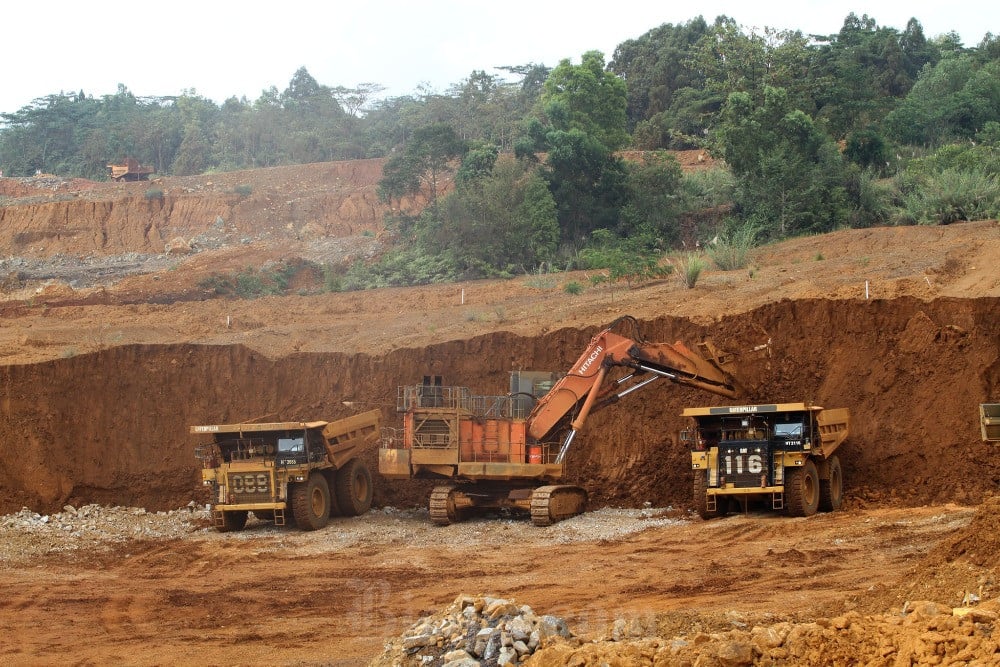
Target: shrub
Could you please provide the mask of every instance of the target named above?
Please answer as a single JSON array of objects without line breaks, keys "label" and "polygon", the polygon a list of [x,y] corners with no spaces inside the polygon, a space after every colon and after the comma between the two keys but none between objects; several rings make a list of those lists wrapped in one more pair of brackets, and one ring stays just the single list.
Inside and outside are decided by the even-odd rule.
[{"label": "shrub", "polygon": [[579,255],[580,268],[601,269],[607,270],[607,279],[612,283],[625,281],[629,287],[652,279],[669,275],[673,267],[661,264],[659,255],[642,246],[641,240],[616,238],[611,232],[602,229],[593,231],[591,238],[591,246],[582,250]]},{"label": "shrub", "polygon": [[551,269],[551,265],[547,263],[542,262],[534,273],[525,280],[525,285],[535,289],[548,290],[552,289],[556,286],[557,282],[556,278],[549,273]]},{"label": "shrub", "polygon": [[711,208],[730,203],[734,200],[735,192],[735,179],[731,172],[725,168],[716,167],[709,169],[696,171],[685,174],[681,183],[682,207],[686,210],[699,210]]},{"label": "shrub", "polygon": [[288,288],[290,278],[306,268],[313,268],[314,264],[306,263],[284,263],[265,269],[258,270],[252,267],[248,267],[242,271],[227,275],[214,273],[198,282],[199,287],[213,292],[218,295],[235,296],[246,299],[251,299],[263,296],[283,294]]},{"label": "shrub", "polygon": [[852,228],[867,227],[884,224],[892,218],[893,206],[892,201],[893,193],[891,184],[878,179],[875,171],[870,169],[854,171],[848,178],[848,196],[850,203],[849,223]]},{"label": "shrub", "polygon": [[729,232],[721,235],[717,242],[709,245],[706,250],[707,254],[720,270],[727,271],[742,269],[747,266],[751,252],[756,246],[756,239],[760,228],[749,223],[745,223]]},{"label": "shrub", "polygon": [[970,172],[947,169],[937,174],[928,175],[921,179],[918,185],[903,195],[904,210],[901,221],[905,223],[930,224],[948,224],[961,220],[973,221],[995,218],[1000,212],[1000,178],[977,171]]},{"label": "shrub", "polygon": [[158,188],[154,187],[146,190],[144,195],[147,200],[162,200],[164,195],[163,189]]},{"label": "shrub", "polygon": [[689,289],[695,287],[701,273],[707,267],[707,263],[699,254],[691,253],[680,261],[680,277],[685,286]]},{"label": "shrub", "polygon": [[234,189],[235,193],[241,197],[247,197],[251,195],[253,190],[252,185],[248,184],[238,184]]},{"label": "shrub", "polygon": [[577,281],[570,281],[563,288],[566,293],[572,295],[577,295],[581,294],[584,290],[583,285]]}]

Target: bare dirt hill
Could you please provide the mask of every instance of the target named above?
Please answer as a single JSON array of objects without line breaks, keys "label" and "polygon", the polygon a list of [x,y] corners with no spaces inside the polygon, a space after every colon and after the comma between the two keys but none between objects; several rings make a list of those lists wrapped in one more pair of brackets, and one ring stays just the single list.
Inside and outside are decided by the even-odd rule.
[{"label": "bare dirt hill", "polygon": [[[318,293],[307,283],[300,294],[251,300],[219,298],[199,285],[204,276],[279,261],[345,262],[379,253],[385,233],[376,193],[378,161],[301,166],[124,184],[44,179],[0,179],[0,273],[5,275],[0,312],[0,513],[27,507],[45,513],[93,502],[171,510],[202,499],[187,424],[261,419],[335,419],[360,408],[381,407],[387,424],[395,420],[396,388],[432,372],[480,393],[503,393],[510,369],[566,370],[596,331],[624,313],[636,316],[648,340],[712,341],[739,355],[748,401],[804,401],[852,409],[852,435],[843,448],[847,509],[843,516],[772,524],[752,516],[709,535],[693,526],[679,537],[645,536],[639,546],[617,540],[600,568],[587,565],[599,542],[572,549],[546,544],[529,547],[533,559],[556,558],[540,584],[522,567],[501,581],[532,605],[583,620],[578,583],[614,582],[611,562],[644,561],[633,582],[596,588],[609,609],[660,612],[678,609],[670,600],[699,584],[709,585],[710,596],[685,602],[711,611],[659,619],[669,633],[715,623],[728,605],[753,606],[754,590],[734,599],[740,568],[716,576],[698,569],[705,553],[718,551],[717,565],[740,557],[746,536],[760,535],[784,560],[804,567],[773,600],[760,602],[762,613],[780,613],[823,569],[828,548],[808,540],[809,526],[822,524],[824,545],[879,525],[871,540],[850,543],[851,578],[823,581],[830,599],[851,594],[858,610],[882,609],[913,597],[904,583],[868,590],[864,568],[881,562],[892,581],[908,577],[923,597],[944,596],[945,589],[992,581],[992,565],[980,561],[993,545],[943,526],[930,537],[908,527],[941,513],[961,516],[995,492],[1000,476],[994,448],[978,437],[977,404],[1000,401],[1000,229],[995,221],[944,226],[845,230],[759,249],[750,268],[736,272],[707,271],[692,290],[672,278],[637,286],[592,287],[585,273],[534,275],[507,280],[350,293]],[[259,564],[240,543],[182,543],[170,546],[125,544],[120,551],[81,566],[46,560],[53,573],[13,571],[0,590],[16,591],[22,622],[44,618],[53,606],[68,619],[100,605],[104,632],[118,640],[138,628],[146,646],[154,637],[141,619],[148,609],[167,621],[157,656],[182,657],[192,614],[224,585],[251,589]],[[663,385],[594,415],[570,452],[571,474],[590,491],[592,506],[689,507],[691,487],[688,456],[677,440],[682,407],[717,402],[694,390]],[[385,634],[397,634],[419,615],[464,593],[482,593],[519,545],[494,546],[495,558],[477,566],[474,546],[440,547],[413,571],[387,563],[380,547],[356,546],[337,581],[350,589],[341,611],[384,604],[364,597],[366,580],[384,583]],[[265,632],[221,632],[198,645],[209,661],[255,662],[269,646],[285,646],[280,662],[324,661],[289,624],[280,639]],[[338,612],[312,600],[315,589],[294,592],[298,604],[267,606],[261,596],[232,594],[232,604],[257,606],[265,614],[327,620]],[[256,535],[253,549],[301,560],[321,578],[331,553],[281,546],[299,534]],[[426,486],[377,482],[376,506],[418,507],[426,501]],[[73,656],[72,639],[45,636],[7,657],[49,662]],[[95,568],[109,572],[74,604],[65,593],[42,594],[56,583],[84,578]],[[134,580],[137,571],[168,584],[164,597],[139,585],[115,593],[115,578]],[[377,655],[382,645],[368,634],[350,644],[346,665]],[[685,571],[657,585],[674,552],[691,543]],[[910,542],[933,551],[922,574],[907,571]],[[237,618],[216,604],[211,618],[199,616],[199,635],[219,622],[236,628]],[[90,661],[120,661],[114,642],[89,649]],[[222,553],[232,576],[204,579],[210,562]],[[464,590],[455,590],[441,573],[461,567]],[[180,238],[193,252],[167,255],[167,243]],[[896,547],[890,564],[872,559],[887,546]],[[387,539],[402,550],[411,527]],[[803,612],[807,618],[839,611],[825,606]],[[562,289],[571,280],[586,286],[577,296]],[[289,577],[275,586],[296,588]]]}]

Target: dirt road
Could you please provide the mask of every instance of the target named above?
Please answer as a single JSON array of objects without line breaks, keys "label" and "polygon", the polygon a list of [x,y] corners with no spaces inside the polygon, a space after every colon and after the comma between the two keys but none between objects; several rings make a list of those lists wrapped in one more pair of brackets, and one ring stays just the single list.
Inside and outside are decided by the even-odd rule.
[{"label": "dirt road", "polygon": [[563,616],[577,635],[604,636],[615,619],[640,619],[663,636],[730,629],[737,622],[804,620],[901,604],[907,577],[916,561],[943,539],[966,528],[974,513],[972,508],[948,505],[905,509],[858,509],[799,520],[762,513],[704,522],[677,511],[604,509],[541,530],[524,520],[494,517],[441,528],[429,525],[424,511],[377,511],[360,518],[336,521],[323,531],[306,533],[259,524],[242,533],[223,535],[199,526],[179,538],[149,539],[25,558],[10,553],[0,565],[3,635],[0,662],[8,664],[233,664],[358,665],[379,655],[386,640],[462,593],[503,595],[544,613]]}]

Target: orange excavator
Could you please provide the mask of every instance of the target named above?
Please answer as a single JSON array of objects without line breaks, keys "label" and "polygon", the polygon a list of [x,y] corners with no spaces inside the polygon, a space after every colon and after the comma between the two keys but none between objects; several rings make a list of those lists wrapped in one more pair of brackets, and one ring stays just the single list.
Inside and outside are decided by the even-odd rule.
[{"label": "orange excavator", "polygon": [[460,520],[477,511],[506,508],[530,512],[534,525],[546,526],[584,511],[587,499],[584,488],[557,483],[564,477],[566,454],[591,413],[661,379],[735,399],[742,391],[731,373],[734,355],[720,351],[708,340],[698,344],[699,353],[680,342],[671,344],[648,342],[639,335],[637,322],[632,316],[622,316],[596,335],[568,372],[561,377],[552,373],[516,371],[511,374],[510,393],[500,396],[474,396],[468,388],[443,386],[438,376],[425,376],[423,384],[399,387],[396,410],[404,415],[402,428],[385,428],[379,453],[379,473],[391,479],[437,479],[443,482],[432,490],[429,503],[431,521],[442,526]]}]

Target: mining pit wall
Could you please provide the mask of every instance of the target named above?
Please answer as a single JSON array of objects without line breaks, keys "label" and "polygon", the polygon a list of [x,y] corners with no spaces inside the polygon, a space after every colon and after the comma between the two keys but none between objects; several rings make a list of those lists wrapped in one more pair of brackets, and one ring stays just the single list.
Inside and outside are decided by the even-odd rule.
[{"label": "mining pit wall", "polygon": [[[386,425],[397,425],[396,386],[419,382],[425,374],[442,375],[446,384],[470,387],[474,393],[504,394],[510,369],[566,371],[598,330],[566,328],[530,339],[503,332],[416,349],[396,349],[384,355],[311,353],[272,359],[243,346],[130,345],[38,364],[0,367],[0,438],[4,453],[0,476],[0,513],[27,507],[43,513],[86,503],[131,505],[162,511],[204,499],[189,424],[268,420],[334,419],[381,406]],[[974,503],[996,490],[1000,475],[996,446],[981,441],[977,417],[979,403],[1000,401],[1000,300],[994,298],[921,300],[902,298],[890,300],[785,300],[707,323],[666,316],[640,323],[647,340],[693,343],[708,337],[723,349],[740,353],[740,377],[749,389],[745,403],[798,401],[852,409],[852,433],[841,449],[847,502],[920,504],[945,502]],[[592,415],[570,451],[571,479],[589,489],[592,505],[689,506],[692,497],[689,455],[679,441],[683,407],[731,402],[704,392],[662,381]],[[376,475],[376,505],[423,505],[428,487],[425,483],[387,482]],[[368,451],[368,463],[375,469],[375,451]]]}]

